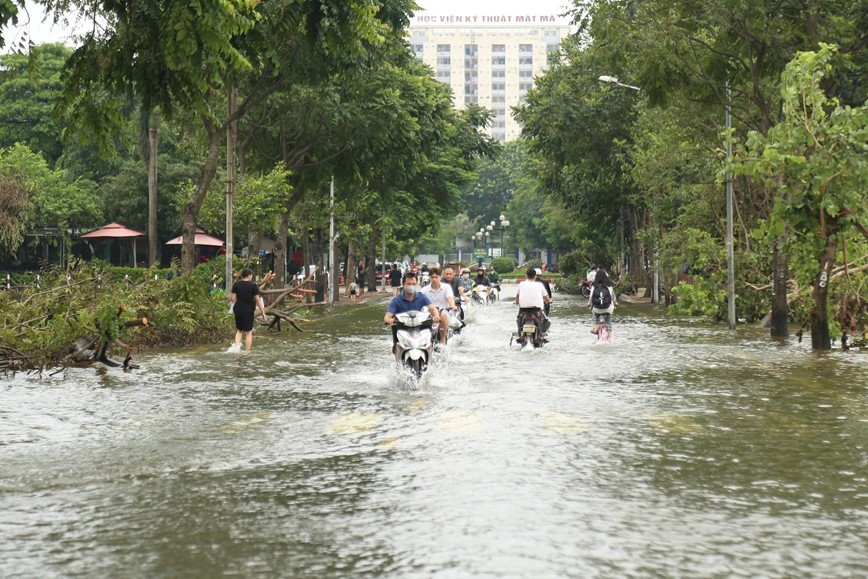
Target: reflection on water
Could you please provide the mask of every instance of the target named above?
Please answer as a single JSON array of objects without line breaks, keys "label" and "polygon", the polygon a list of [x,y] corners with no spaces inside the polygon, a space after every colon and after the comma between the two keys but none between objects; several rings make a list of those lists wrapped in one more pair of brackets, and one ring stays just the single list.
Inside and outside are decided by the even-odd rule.
[{"label": "reflection on water", "polygon": [[389,354],[390,335],[381,328],[383,303],[341,307],[330,318],[305,325],[305,333],[260,334],[249,355],[227,354],[223,345],[140,355],[137,373],[72,369],[62,378],[19,376],[0,382],[0,577],[261,576],[265,577],[432,576],[584,577],[593,576],[865,576],[868,572],[868,396],[868,368],[861,353],[812,354],[806,344],[770,344],[763,331],[663,319],[640,307],[618,308],[612,345],[594,345],[587,311],[578,300],[557,296],[550,344],[538,352],[509,346],[515,308],[505,302],[475,314],[473,323],[438,359],[417,389],[395,369]]}]

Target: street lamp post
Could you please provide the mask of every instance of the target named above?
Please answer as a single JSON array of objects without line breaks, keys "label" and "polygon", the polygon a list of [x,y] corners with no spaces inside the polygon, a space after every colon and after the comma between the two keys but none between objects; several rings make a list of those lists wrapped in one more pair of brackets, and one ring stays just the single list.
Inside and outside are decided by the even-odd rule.
[{"label": "street lamp post", "polygon": [[620,83],[616,77],[606,75],[598,77],[601,82],[612,84],[637,91],[637,92],[641,92],[641,88],[631,85]]},{"label": "street lamp post", "polygon": [[490,259],[492,256],[492,249],[490,248],[490,244],[492,237],[492,233],[494,229],[495,225],[495,221],[493,219],[486,227],[486,253]]},{"label": "street lamp post", "polygon": [[509,226],[509,222],[503,213],[499,217],[500,222],[501,244],[500,243],[501,249],[501,256],[505,256],[504,247],[504,235],[505,229]]}]

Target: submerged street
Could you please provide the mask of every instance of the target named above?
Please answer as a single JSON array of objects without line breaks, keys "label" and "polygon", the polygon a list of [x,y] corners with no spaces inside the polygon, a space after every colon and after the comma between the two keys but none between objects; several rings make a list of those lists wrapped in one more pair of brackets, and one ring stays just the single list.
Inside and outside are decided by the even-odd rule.
[{"label": "submerged street", "polygon": [[536,352],[509,346],[516,308],[505,301],[473,314],[473,319],[416,388],[391,367],[390,334],[381,327],[385,301],[340,306],[326,318],[304,325],[305,334],[258,332],[249,355],[228,354],[224,345],[158,351],[135,358],[142,370],[75,369],[54,377],[18,375],[0,381],[0,577],[675,577],[843,577],[868,575],[868,370],[863,353],[811,353],[809,344],[774,345],[763,330],[661,318],[647,306],[624,305],[615,311],[613,344],[595,346],[584,300],[556,294],[550,344]]}]

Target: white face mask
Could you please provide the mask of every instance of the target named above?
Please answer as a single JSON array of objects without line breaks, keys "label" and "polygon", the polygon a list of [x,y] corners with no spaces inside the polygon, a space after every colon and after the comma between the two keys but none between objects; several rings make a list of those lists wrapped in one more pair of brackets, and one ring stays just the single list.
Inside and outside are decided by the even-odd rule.
[{"label": "white face mask", "polygon": [[462,276],[465,281],[469,279],[469,274],[465,274]]},{"label": "white face mask", "polygon": [[417,287],[414,285],[405,285],[403,289],[404,292],[409,295],[413,295],[416,293]]}]

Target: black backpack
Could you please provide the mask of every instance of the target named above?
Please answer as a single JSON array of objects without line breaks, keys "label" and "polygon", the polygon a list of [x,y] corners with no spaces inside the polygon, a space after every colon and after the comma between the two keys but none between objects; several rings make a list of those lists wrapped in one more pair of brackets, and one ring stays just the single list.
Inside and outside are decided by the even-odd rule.
[{"label": "black backpack", "polygon": [[594,290],[592,303],[594,308],[602,309],[606,309],[610,307],[612,303],[612,298],[611,293],[607,287],[601,284],[597,286]]}]

